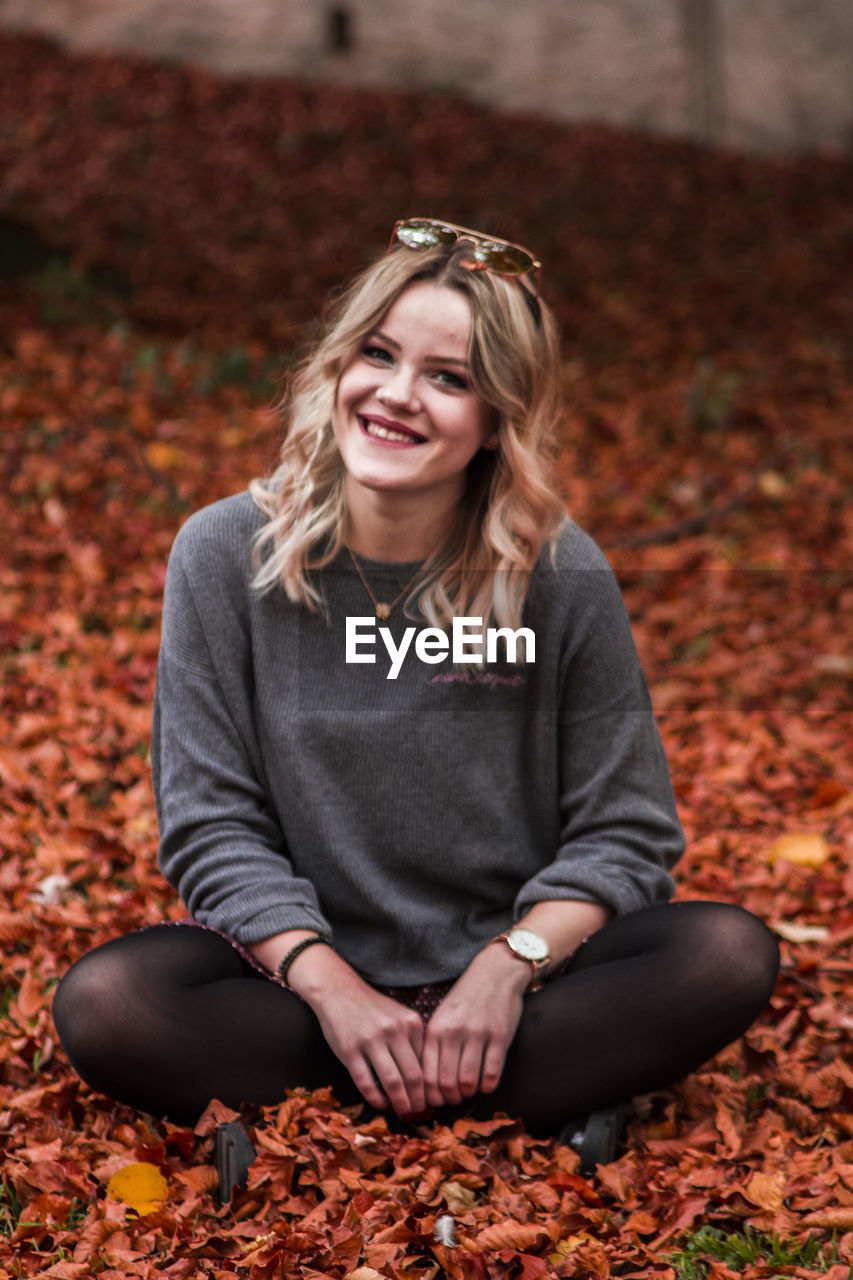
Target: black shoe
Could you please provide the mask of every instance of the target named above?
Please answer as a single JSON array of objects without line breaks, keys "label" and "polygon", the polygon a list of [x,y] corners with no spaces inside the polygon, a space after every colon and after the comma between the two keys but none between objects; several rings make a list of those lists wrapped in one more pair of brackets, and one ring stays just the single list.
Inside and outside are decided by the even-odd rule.
[{"label": "black shoe", "polygon": [[220,1205],[229,1204],[234,1187],[246,1187],[248,1178],[248,1172],[256,1156],[256,1150],[246,1130],[238,1119],[218,1126],[215,1137],[215,1159],[219,1187],[218,1192]]},{"label": "black shoe", "polygon": [[613,1107],[597,1111],[565,1125],[558,1137],[558,1141],[576,1151],[580,1157],[580,1173],[593,1174],[597,1165],[609,1163],[616,1159],[627,1117],[627,1108],[623,1103]]}]

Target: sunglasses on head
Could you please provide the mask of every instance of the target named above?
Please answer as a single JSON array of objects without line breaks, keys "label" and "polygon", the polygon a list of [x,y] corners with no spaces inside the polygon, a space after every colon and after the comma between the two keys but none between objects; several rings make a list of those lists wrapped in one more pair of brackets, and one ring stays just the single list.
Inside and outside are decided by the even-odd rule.
[{"label": "sunglasses on head", "polygon": [[537,291],[541,264],[527,249],[517,244],[494,238],[461,226],[437,220],[422,218],[413,218],[396,221],[389,245],[389,251],[397,244],[416,250],[426,250],[463,241],[472,244],[468,256],[460,258],[460,265],[469,270],[476,271],[486,270],[496,274],[514,277],[532,276]]}]

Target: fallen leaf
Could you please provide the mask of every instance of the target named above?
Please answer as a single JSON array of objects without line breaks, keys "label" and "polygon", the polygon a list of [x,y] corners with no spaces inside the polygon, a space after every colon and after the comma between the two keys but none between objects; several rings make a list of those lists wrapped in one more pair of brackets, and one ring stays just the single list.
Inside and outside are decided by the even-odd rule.
[{"label": "fallen leaf", "polygon": [[478,1232],[475,1238],[476,1248],[480,1250],[511,1248],[523,1250],[529,1247],[548,1234],[543,1225],[518,1223],[508,1221],[491,1225]]},{"label": "fallen leaf", "polygon": [[795,944],[803,944],[811,942],[821,942],[827,940],[830,936],[830,930],[827,926],[801,925],[794,922],[777,921],[772,924],[773,930],[785,940]]},{"label": "fallen leaf", "polygon": [[745,1194],[748,1200],[768,1212],[775,1213],[781,1210],[784,1203],[786,1187],[786,1176],[783,1171],[771,1174],[756,1172],[751,1175],[746,1183]]},{"label": "fallen leaf", "polygon": [[135,1162],[120,1169],[111,1177],[107,1186],[107,1195],[114,1200],[121,1202],[141,1215],[145,1215],[157,1209],[168,1196],[168,1184],[157,1166],[146,1162]]},{"label": "fallen leaf", "polygon": [[829,858],[829,848],[823,836],[816,833],[801,832],[784,834],[772,844],[767,852],[767,859],[772,864],[781,861],[812,867],[819,867]]},{"label": "fallen leaf", "polygon": [[853,1205],[830,1207],[804,1215],[800,1220],[804,1226],[824,1228],[828,1230],[835,1230],[840,1229],[845,1230],[853,1228]]},{"label": "fallen leaf", "polygon": [[446,1181],[441,1188],[441,1192],[448,1209],[451,1214],[461,1215],[467,1212],[477,1204],[477,1196],[471,1189],[455,1181]]}]

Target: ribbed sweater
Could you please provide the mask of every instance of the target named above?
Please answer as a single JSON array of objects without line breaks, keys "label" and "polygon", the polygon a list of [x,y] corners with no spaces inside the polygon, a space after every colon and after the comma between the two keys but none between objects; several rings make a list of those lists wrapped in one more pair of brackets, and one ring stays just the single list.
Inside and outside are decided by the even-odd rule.
[{"label": "ribbed sweater", "polygon": [[[569,520],[534,569],[523,618],[535,636],[535,662],[513,664],[503,655],[488,664],[425,663],[412,645],[393,680],[387,650],[376,632],[374,664],[346,662],[347,618],[372,616],[371,599],[346,552],[318,574],[328,617],[288,601],[280,585],[263,594],[253,588],[253,538],[266,519],[246,492],[196,512],[177,534],[168,568],[153,728],[152,765],[161,837],[160,866],[194,918],[249,943],[295,927],[330,933],[339,952],[370,981],[412,985],[456,976],[485,944],[541,899],[601,901],[620,915],[669,898],[673,888],[669,870],[684,849],[668,769],[623,602],[612,571],[595,543]],[[393,600],[417,566],[359,559],[375,598]],[[397,646],[406,628],[428,625],[405,614],[401,603],[384,624]]]}]

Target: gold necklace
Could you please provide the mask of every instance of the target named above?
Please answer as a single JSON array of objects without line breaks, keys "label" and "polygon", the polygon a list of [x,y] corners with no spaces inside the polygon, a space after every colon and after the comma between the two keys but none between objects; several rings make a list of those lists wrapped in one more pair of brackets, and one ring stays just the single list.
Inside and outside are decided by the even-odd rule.
[{"label": "gold necklace", "polygon": [[400,592],[390,604],[378,601],[374,595],[351,548],[347,544],[347,549],[360,579],[366,590],[375,608],[376,617],[381,620],[386,620],[390,615],[392,611],[409,590],[412,584],[420,571],[421,565],[416,568],[415,572]]}]

